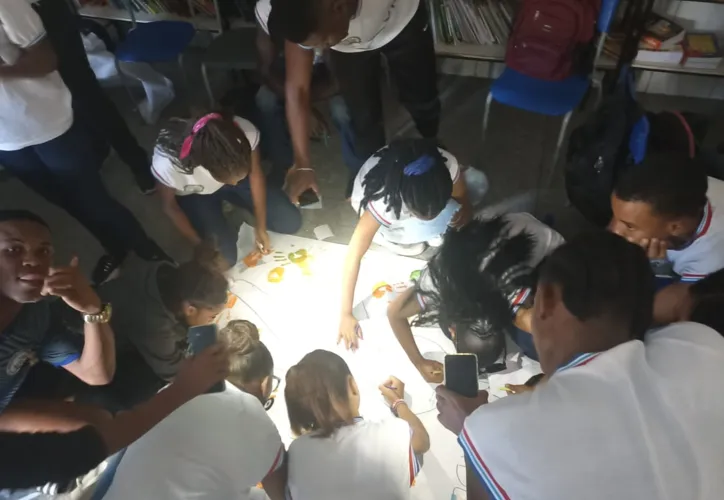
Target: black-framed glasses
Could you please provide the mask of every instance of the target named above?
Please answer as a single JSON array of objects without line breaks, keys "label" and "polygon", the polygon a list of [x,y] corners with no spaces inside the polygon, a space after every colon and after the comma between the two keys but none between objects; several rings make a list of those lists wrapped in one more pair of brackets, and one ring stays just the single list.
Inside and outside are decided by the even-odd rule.
[{"label": "black-framed glasses", "polygon": [[281,383],[281,378],[275,375],[272,375],[272,390],[268,399],[264,404],[264,408],[267,412],[272,408],[276,397],[277,392]]}]

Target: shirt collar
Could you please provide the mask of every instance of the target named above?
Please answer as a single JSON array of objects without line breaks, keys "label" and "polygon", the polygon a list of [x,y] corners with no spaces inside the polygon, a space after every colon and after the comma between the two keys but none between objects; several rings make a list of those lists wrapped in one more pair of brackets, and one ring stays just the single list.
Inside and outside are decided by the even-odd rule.
[{"label": "shirt collar", "polygon": [[575,356],[568,362],[562,365],[557,369],[555,373],[561,372],[566,370],[572,368],[584,365],[588,363],[592,360],[596,358],[600,353],[583,353]]},{"label": "shirt collar", "polygon": [[713,212],[710,201],[708,199],[704,209],[704,213],[701,221],[696,231],[693,239],[695,240],[701,237],[707,233],[711,225],[712,218]]},{"label": "shirt collar", "polygon": [[356,424],[363,421],[364,420],[363,417],[359,416],[353,418],[353,424]]}]

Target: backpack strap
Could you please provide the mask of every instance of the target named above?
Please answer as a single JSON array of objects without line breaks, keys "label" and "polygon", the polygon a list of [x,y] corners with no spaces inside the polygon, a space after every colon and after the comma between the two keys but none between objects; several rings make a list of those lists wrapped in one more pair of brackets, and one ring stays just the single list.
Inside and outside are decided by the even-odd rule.
[{"label": "backpack strap", "polygon": [[696,144],[694,136],[692,131],[686,119],[680,112],[676,111],[670,112],[679,119],[687,135],[689,146],[689,157],[693,159],[696,154]]}]

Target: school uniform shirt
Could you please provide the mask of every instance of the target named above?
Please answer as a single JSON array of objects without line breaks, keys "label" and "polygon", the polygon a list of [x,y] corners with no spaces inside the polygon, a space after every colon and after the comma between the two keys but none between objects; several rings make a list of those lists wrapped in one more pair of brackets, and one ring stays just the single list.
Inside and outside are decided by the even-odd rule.
[{"label": "school uniform shirt", "polygon": [[724,181],[709,177],[707,194],[708,200],[702,219],[698,227],[692,242],[680,250],[667,250],[667,259],[672,263],[674,271],[681,277],[681,281],[692,282],[700,280],[724,267]]},{"label": "school uniform shirt", "polygon": [[247,499],[252,488],[283,464],[285,452],[279,433],[257,398],[243,392],[227,381],[225,392],[198,396],[178,409],[130,446],[126,450],[116,470],[110,487],[103,500],[149,499],[158,500],[192,499],[196,500]]},{"label": "school uniform shirt", "polygon": [[491,499],[518,499],[555,500],[567,499],[606,500],[676,499],[699,500],[721,500],[724,481],[721,472],[724,437],[720,427],[724,417],[724,397],[712,389],[724,376],[724,337],[708,327],[693,323],[678,323],[647,334],[645,341],[631,341],[604,352],[580,354],[558,369],[547,382],[538,385],[533,392],[508,397],[483,406],[466,419],[459,441],[477,477],[486,488]]},{"label": "school uniform shirt", "polygon": [[[331,49],[341,52],[361,52],[379,49],[397,37],[412,19],[419,6],[419,0],[358,0],[358,10],[350,22],[347,36]],[[259,0],[256,5],[255,12],[257,21],[264,31],[269,33],[267,24],[271,9],[271,0]]]},{"label": "school uniform shirt", "polygon": [[288,458],[288,498],[292,500],[311,500],[334,499],[357,500],[383,499],[388,500],[406,499],[410,497],[410,488],[421,467],[411,447],[411,430],[408,423],[398,418],[392,418],[377,422],[367,421],[357,417],[354,424],[340,428],[329,437],[324,438],[309,434],[299,437],[290,444]]},{"label": "school uniform shirt", "polygon": [[[46,75],[32,78],[0,78],[0,151],[13,151],[47,142],[60,136],[69,130],[73,122],[71,94],[56,70]],[[46,35],[42,22],[27,0],[1,0],[0,5],[0,26],[5,32],[10,43],[21,49],[26,50],[43,41]]]},{"label": "school uniform shirt", "polygon": [[187,329],[164,304],[158,286],[158,274],[160,269],[172,265],[165,262],[151,262],[143,260],[134,254],[129,257],[124,265],[124,271],[119,277],[100,286],[97,292],[102,300],[113,304],[114,313],[111,319],[111,326],[116,339],[116,349],[119,355],[136,349],[157,376],[165,380],[170,380],[176,375],[179,365],[184,360],[187,347]]},{"label": "school uniform shirt", "polygon": [[[224,184],[218,181],[201,165],[197,166],[191,174],[185,174],[176,168],[171,158],[156,148],[152,160],[152,173],[156,180],[162,184],[175,190],[177,196],[181,196],[193,194],[211,194],[222,188]],[[258,147],[260,139],[259,130],[249,121],[240,117],[236,116],[233,121],[244,133],[249,142],[252,151]]]},{"label": "school uniform shirt", "polygon": [[[535,268],[558,247],[564,243],[564,239],[558,232],[527,213],[512,213],[501,216],[508,224],[508,235],[514,236],[524,232],[533,237],[533,247],[530,259],[527,263],[531,268]],[[418,302],[423,311],[432,306],[431,299],[427,294],[436,291],[426,266],[416,284]],[[530,289],[525,289],[511,299],[511,306],[516,307],[527,299],[530,293]]]},{"label": "school uniform shirt", "polygon": [[64,366],[80,358],[82,350],[82,337],[72,333],[63,325],[59,310],[50,305],[58,299],[44,299],[39,302],[24,304],[15,318],[0,334],[0,413],[6,408],[25,379],[30,369],[35,363],[43,361],[58,367]]}]

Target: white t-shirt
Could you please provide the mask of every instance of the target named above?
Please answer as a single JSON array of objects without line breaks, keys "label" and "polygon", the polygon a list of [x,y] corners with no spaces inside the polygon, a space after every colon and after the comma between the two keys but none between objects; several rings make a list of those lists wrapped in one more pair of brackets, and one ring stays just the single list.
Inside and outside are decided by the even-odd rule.
[{"label": "white t-shirt", "polygon": [[419,469],[419,464],[411,448],[411,428],[403,419],[391,418],[378,422],[365,421],[359,418],[355,424],[341,428],[328,438],[321,438],[310,435],[301,436],[292,442],[289,448],[288,491],[290,500],[321,500],[334,499],[357,500],[383,499],[388,500],[406,499],[410,497],[410,488]]},{"label": "white t-shirt", "polygon": [[104,500],[124,500],[135,499],[172,500],[191,499],[198,500],[247,499],[251,489],[283,463],[284,449],[278,432],[257,398],[241,391],[227,381],[225,392],[199,396],[179,408],[128,448],[120,463]]},{"label": "white t-shirt", "polygon": [[[403,200],[401,207],[400,216],[396,217],[393,210],[385,204],[384,199],[371,200],[365,208],[384,228],[389,228],[410,219],[415,217],[410,211]],[[379,162],[380,158],[378,154],[388,147],[385,146],[366,161],[359,171],[355,179],[351,196],[351,203],[356,213],[359,212],[360,205],[364,196],[364,188],[363,183],[366,176]],[[446,165],[449,170],[453,183],[457,182],[461,174],[459,164],[456,158],[448,152],[442,149],[438,149],[446,161]]]},{"label": "white t-shirt", "polygon": [[[526,213],[511,213],[501,216],[508,224],[508,233],[511,237],[525,232],[534,238],[534,244],[528,264],[532,269],[537,266],[558,247],[564,243],[564,239],[559,233],[530,214]],[[417,285],[418,292],[417,297],[418,301],[423,310],[427,308],[429,299],[424,292],[434,292],[434,286],[426,267],[422,272]],[[513,307],[525,301],[530,291],[523,291],[510,302]]]},{"label": "white t-shirt", "polygon": [[680,276],[682,281],[691,282],[700,280],[724,267],[724,181],[709,177],[708,181],[709,185],[707,194],[708,200],[704,215],[696,233],[694,241],[686,247],[680,250],[667,250],[667,258],[673,265],[673,270]]},{"label": "white t-shirt", "polygon": [[[418,8],[420,0],[359,0],[358,13],[351,19],[347,37],[330,49],[342,52],[359,52],[379,49],[394,39],[410,22]],[[258,24],[268,33],[267,23],[271,10],[270,0],[259,0],[256,5],[255,12]]]},{"label": "white t-shirt", "polygon": [[[198,166],[194,169],[192,174],[186,174],[178,170],[171,159],[160,151],[157,147],[154,151],[152,162],[152,172],[157,181],[166,186],[174,189],[179,196],[194,194],[212,194],[225,185],[218,181],[202,166]],[[258,147],[260,136],[259,130],[249,121],[237,116],[233,119],[238,127],[243,131],[249,142],[252,151]]]},{"label": "white t-shirt", "polygon": [[631,341],[599,354],[580,354],[532,392],[504,398],[479,408],[466,421],[459,440],[478,477],[494,498],[550,500],[575,499],[598,500],[719,500],[724,490],[722,471],[724,442],[721,424],[724,419],[724,397],[711,388],[724,378],[724,338],[712,329],[695,323],[678,323],[647,334],[645,342]]},{"label": "white t-shirt", "polygon": [[[44,76],[32,78],[0,78],[0,151],[15,151],[26,147],[45,143],[58,137],[69,130],[73,122],[71,94],[56,70]],[[43,40],[46,35],[42,22],[27,0],[1,0],[0,5],[0,27],[6,32],[9,42],[21,49],[28,49]]]}]

